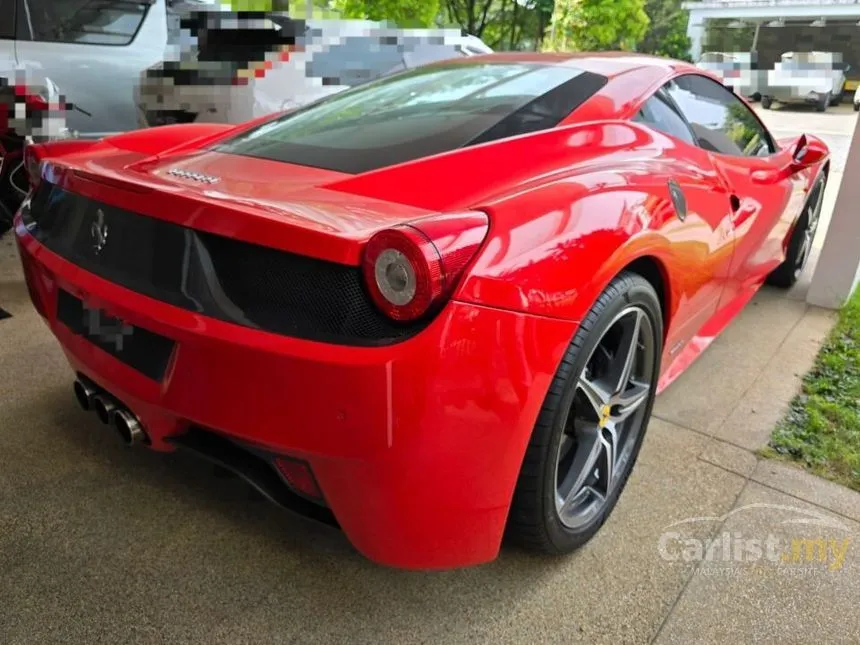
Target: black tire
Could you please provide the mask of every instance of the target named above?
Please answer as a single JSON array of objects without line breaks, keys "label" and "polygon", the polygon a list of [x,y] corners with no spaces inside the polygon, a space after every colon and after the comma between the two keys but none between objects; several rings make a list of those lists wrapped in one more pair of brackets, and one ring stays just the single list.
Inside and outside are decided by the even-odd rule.
[{"label": "black tire", "polygon": [[[660,301],[652,285],[639,274],[624,271],[612,281],[591,308],[571,342],[551,384],[528,445],[514,494],[507,527],[507,539],[530,550],[557,555],[568,553],[583,545],[595,535],[612,511],[635,464],[651,415],[662,353],[663,327]],[[648,320],[655,358],[652,369],[644,368],[650,375],[650,387],[642,404],[642,410],[632,420],[638,429],[637,434],[630,436],[623,449],[628,455],[626,463],[612,477],[613,485],[589,521],[573,530],[562,522],[556,502],[558,479],[557,465],[561,443],[567,432],[567,426],[577,392],[577,385],[593,353],[614,321],[631,307],[640,310]]]},{"label": "black tire", "polygon": [[844,83],[840,89],[839,93],[833,96],[829,104],[832,107],[838,106],[842,103],[845,91],[845,87]]},{"label": "black tire", "polygon": [[856,103],[854,103],[853,106],[854,111],[856,112],[860,111],[860,104]]},{"label": "black tire", "polygon": [[[796,283],[802,272],[811,251],[812,238],[808,242],[808,247],[804,249],[804,242],[809,226],[811,214],[816,231],[820,213],[821,205],[818,201],[819,195],[823,200],[823,193],[826,187],[827,176],[822,175],[810,191],[802,213],[795,226],[789,241],[785,259],[768,277],[766,281],[769,285],[785,289],[791,288]],[[810,209],[818,208],[818,213],[813,213]]]},{"label": "black tire", "polygon": [[760,93],[756,92],[750,97],[749,97],[752,102],[758,102],[762,100],[762,96]]},{"label": "black tire", "polygon": [[831,96],[830,91],[821,96],[816,104],[816,112],[825,112],[830,104],[831,100]]},{"label": "black tire", "polygon": [[771,109],[773,101],[772,97],[768,96],[762,96],[761,99],[761,105],[763,109]]}]

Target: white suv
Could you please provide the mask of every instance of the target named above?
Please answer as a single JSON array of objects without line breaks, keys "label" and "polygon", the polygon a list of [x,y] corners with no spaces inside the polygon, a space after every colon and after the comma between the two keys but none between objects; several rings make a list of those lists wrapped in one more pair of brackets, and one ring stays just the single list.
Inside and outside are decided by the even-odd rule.
[{"label": "white suv", "polygon": [[137,123],[133,92],[143,70],[163,59],[167,43],[166,0],[0,0],[0,75],[8,80],[17,69],[51,78],[68,101],[89,113],[75,111],[67,114],[68,126],[86,137],[136,129]]}]

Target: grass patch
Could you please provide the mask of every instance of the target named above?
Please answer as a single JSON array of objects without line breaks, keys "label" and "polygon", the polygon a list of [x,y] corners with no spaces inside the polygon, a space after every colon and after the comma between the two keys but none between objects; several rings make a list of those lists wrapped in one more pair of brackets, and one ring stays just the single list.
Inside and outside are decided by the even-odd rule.
[{"label": "grass patch", "polygon": [[804,376],[801,394],[792,401],[788,414],[778,425],[771,438],[768,447],[761,451],[763,456],[796,461],[814,473],[860,491],[860,289],[840,311],[838,321],[821,350],[811,371]]}]

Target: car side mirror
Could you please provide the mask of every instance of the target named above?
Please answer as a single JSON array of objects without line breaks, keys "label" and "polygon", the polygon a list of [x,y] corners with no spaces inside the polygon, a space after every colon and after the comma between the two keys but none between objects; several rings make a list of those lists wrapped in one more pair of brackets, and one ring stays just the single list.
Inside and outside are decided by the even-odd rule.
[{"label": "car side mirror", "polygon": [[778,156],[786,160],[778,168],[765,170],[757,170],[752,173],[752,180],[757,183],[762,184],[776,183],[808,168],[813,167],[821,162],[827,156],[827,148],[817,138],[808,139],[806,135],[802,135],[783,148],[784,149]]},{"label": "car side mirror", "polygon": [[826,149],[821,143],[816,140],[809,141],[805,135],[801,135],[790,148],[791,152],[791,160],[790,167],[792,174],[819,164],[823,160],[827,153]]}]

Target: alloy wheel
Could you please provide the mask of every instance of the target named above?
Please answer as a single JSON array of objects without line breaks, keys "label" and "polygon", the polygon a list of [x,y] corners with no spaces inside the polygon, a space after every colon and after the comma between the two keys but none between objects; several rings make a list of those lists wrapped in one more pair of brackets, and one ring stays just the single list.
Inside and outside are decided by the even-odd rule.
[{"label": "alloy wheel", "polygon": [[586,525],[600,512],[617,487],[622,485],[639,436],[643,429],[651,390],[656,356],[653,326],[646,312],[638,306],[628,306],[614,318],[592,350],[578,379],[572,405],[567,415],[556,458],[555,475],[555,508],[561,523],[572,530]]},{"label": "alloy wheel", "polygon": [[818,185],[814,194],[807,207],[805,215],[805,225],[802,233],[801,246],[798,253],[795,268],[795,276],[799,276],[802,271],[811,252],[812,246],[819,222],[823,202],[824,190],[824,184],[823,182]]}]

